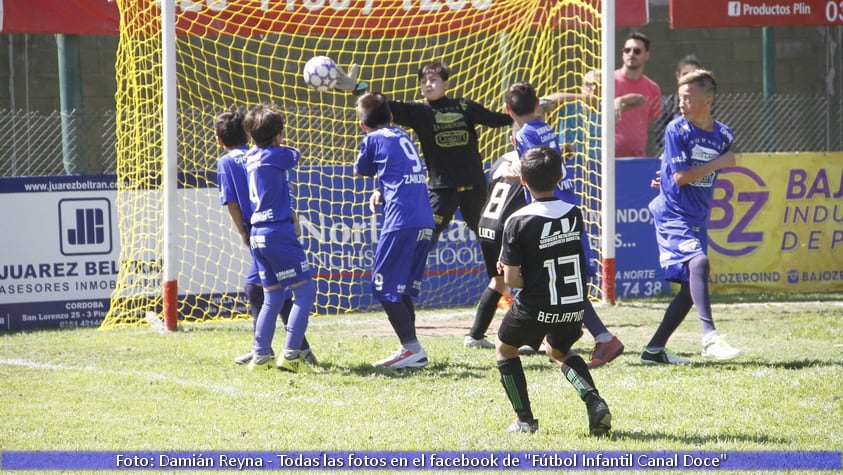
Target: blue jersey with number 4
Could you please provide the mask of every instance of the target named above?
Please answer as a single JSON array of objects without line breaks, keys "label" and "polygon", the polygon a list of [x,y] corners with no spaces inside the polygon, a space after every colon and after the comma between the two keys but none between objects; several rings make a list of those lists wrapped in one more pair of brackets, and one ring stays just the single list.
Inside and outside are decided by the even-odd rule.
[{"label": "blue jersey with number 4", "polygon": [[253,211],[251,219],[252,225],[268,225],[292,221],[292,209],[289,183],[285,172],[297,165],[301,153],[295,148],[284,146],[268,146],[266,147],[254,147],[247,152],[247,158],[246,167],[248,172],[250,197],[253,204]]},{"label": "blue jersey with number 4", "polygon": [[414,143],[402,129],[392,126],[388,126],[369,132],[362,140],[359,153],[354,168],[356,174],[364,176],[377,176],[377,185],[383,194],[384,208],[384,216],[383,233],[404,229],[421,228],[434,228],[433,215],[429,201],[428,190],[426,182],[426,170]]}]

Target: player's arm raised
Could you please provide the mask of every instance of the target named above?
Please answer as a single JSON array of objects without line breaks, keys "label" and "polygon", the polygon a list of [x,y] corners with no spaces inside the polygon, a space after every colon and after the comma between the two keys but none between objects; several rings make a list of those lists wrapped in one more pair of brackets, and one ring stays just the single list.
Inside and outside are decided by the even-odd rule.
[{"label": "player's arm raised", "polygon": [[466,100],[466,111],[473,123],[481,124],[490,127],[503,127],[513,125],[513,120],[509,114],[496,112],[487,109],[479,103],[470,100]]},{"label": "player's arm raised", "polygon": [[339,75],[335,88],[342,91],[348,92],[352,92],[354,95],[359,96],[366,92],[369,87],[368,83],[362,81],[358,82],[358,78],[360,69],[359,65],[355,63],[351,65],[348,74],[341,66],[337,65],[337,68]]}]

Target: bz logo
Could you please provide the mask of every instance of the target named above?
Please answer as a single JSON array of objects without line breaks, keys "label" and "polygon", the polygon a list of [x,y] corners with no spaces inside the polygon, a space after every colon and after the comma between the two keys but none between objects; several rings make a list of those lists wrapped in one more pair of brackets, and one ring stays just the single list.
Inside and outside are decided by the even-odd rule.
[{"label": "bz logo", "polygon": [[722,169],[714,186],[714,195],[708,222],[710,246],[719,253],[728,256],[739,256],[751,253],[763,242],[763,231],[753,231],[752,223],[769,199],[769,191],[764,191],[766,185],[760,177],[751,170],[741,167]]}]

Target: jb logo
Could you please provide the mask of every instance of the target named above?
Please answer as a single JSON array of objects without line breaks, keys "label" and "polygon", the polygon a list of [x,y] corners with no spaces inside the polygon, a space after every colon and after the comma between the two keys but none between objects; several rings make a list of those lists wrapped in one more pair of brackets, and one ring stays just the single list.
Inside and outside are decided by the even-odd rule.
[{"label": "jb logo", "polygon": [[94,198],[92,199],[64,199],[59,202],[59,213],[60,247],[63,255],[84,255],[107,254],[112,251],[111,220],[111,211],[110,202],[104,198]]},{"label": "jb logo", "polygon": [[714,186],[714,191],[708,223],[710,246],[719,253],[728,256],[738,256],[745,255],[757,249],[764,239],[764,233],[753,229],[753,222],[765,206],[769,199],[769,194],[763,181],[754,171],[741,167],[722,169]]}]

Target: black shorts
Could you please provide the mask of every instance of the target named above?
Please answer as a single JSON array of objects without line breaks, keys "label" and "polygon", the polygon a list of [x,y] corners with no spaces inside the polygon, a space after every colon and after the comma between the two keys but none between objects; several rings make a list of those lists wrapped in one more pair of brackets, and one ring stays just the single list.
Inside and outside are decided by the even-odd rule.
[{"label": "black shorts", "polygon": [[498,276],[502,276],[502,273],[497,271],[497,263],[499,258],[502,245],[500,241],[496,240],[491,240],[480,238],[478,240],[484,260],[487,274],[490,279]]},{"label": "black shorts", "polygon": [[451,221],[459,207],[463,219],[470,230],[476,234],[479,220],[486,200],[485,184],[471,187],[433,189],[429,190],[429,199],[433,213],[434,221],[437,233],[443,231]]},{"label": "black shorts", "polygon": [[516,319],[511,308],[503,318],[498,331],[497,336],[500,341],[511,346],[518,348],[525,345],[531,346],[534,350],[538,350],[542,340],[546,338],[549,345],[564,354],[568,352],[572,347],[583,335],[582,326],[582,321],[578,322],[552,323],[554,324],[540,323],[534,319]]}]

